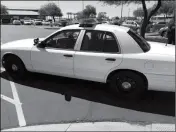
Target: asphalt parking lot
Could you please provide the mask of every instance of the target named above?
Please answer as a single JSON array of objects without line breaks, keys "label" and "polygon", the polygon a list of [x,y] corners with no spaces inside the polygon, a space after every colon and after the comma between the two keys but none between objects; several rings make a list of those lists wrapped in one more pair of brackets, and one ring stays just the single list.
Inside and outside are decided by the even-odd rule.
[{"label": "asphalt parking lot", "polygon": [[[120,99],[116,97],[109,91],[107,86],[103,84],[73,79],[66,78],[47,75],[42,74],[30,73],[26,80],[15,80],[11,79],[5,71],[1,68],[1,129],[32,125],[56,123],[71,122],[101,121],[125,121],[136,122],[149,123],[153,122],[158,123],[175,123],[174,116],[175,118],[175,93],[163,92],[159,92],[149,91],[144,99],[137,101],[132,101]],[[3,25],[1,28],[1,41],[3,44],[11,41],[21,39],[30,38],[45,37],[56,30],[50,30],[44,29],[40,27],[28,26],[22,26]],[[66,97],[71,97],[71,101],[69,98]]]}]

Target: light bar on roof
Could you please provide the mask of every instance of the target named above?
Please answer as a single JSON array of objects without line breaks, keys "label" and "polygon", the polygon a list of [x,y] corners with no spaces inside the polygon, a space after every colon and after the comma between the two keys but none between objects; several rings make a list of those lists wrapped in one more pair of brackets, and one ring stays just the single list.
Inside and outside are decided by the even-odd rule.
[{"label": "light bar on roof", "polygon": [[80,27],[93,27],[95,25],[100,23],[95,19],[93,18],[89,18],[87,19],[82,19],[80,23]]}]

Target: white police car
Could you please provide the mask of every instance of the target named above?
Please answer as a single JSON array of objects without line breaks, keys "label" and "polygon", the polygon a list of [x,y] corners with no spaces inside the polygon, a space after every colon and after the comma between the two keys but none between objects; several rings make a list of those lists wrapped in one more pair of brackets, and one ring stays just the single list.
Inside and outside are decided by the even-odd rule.
[{"label": "white police car", "polygon": [[175,91],[175,47],[171,45],[164,46],[164,44],[155,42],[148,42],[140,36],[132,31],[128,28],[114,25],[100,24],[78,24],[64,27],[45,38],[35,39],[28,39],[15,41],[4,44],[1,47],[1,57],[3,65],[7,71],[13,76],[23,77],[26,71],[50,74],[93,81],[97,82],[110,83],[110,88],[120,95],[127,97],[135,97],[143,94],[146,90]]}]

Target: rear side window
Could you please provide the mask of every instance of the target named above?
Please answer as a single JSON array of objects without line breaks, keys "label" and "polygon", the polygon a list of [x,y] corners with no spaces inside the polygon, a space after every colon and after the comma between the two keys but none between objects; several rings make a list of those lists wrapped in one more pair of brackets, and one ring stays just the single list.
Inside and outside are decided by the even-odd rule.
[{"label": "rear side window", "polygon": [[117,42],[113,34],[109,32],[106,32],[105,35],[104,41],[104,45],[103,52],[108,53],[115,53],[119,52],[119,50]]},{"label": "rear side window", "polygon": [[81,51],[98,52],[111,53],[115,53],[119,52],[119,50],[117,42],[113,34],[109,32],[99,31],[91,30],[87,30],[85,34],[82,42],[81,49],[80,49]]},{"label": "rear side window", "polygon": [[131,30],[129,30],[128,33],[137,43],[144,52],[148,52],[150,50],[150,46],[145,39],[141,36],[137,34]]}]

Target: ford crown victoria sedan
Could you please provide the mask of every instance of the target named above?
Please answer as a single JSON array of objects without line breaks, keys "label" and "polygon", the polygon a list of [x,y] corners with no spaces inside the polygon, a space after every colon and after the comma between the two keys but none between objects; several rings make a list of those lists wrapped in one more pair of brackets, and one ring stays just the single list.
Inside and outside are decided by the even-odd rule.
[{"label": "ford crown victoria sedan", "polygon": [[42,73],[67,77],[88,80],[97,82],[108,83],[111,89],[120,96],[127,97],[137,97],[143,94],[146,90],[165,91],[175,91],[175,47],[172,45],[154,42],[148,42],[139,35],[128,28],[114,25],[100,24],[96,24],[92,26],[86,26],[79,24],[64,27],[45,38],[34,39],[28,39],[15,41],[4,44],[1,47],[1,59],[4,67],[11,76],[24,77],[26,71]]}]

